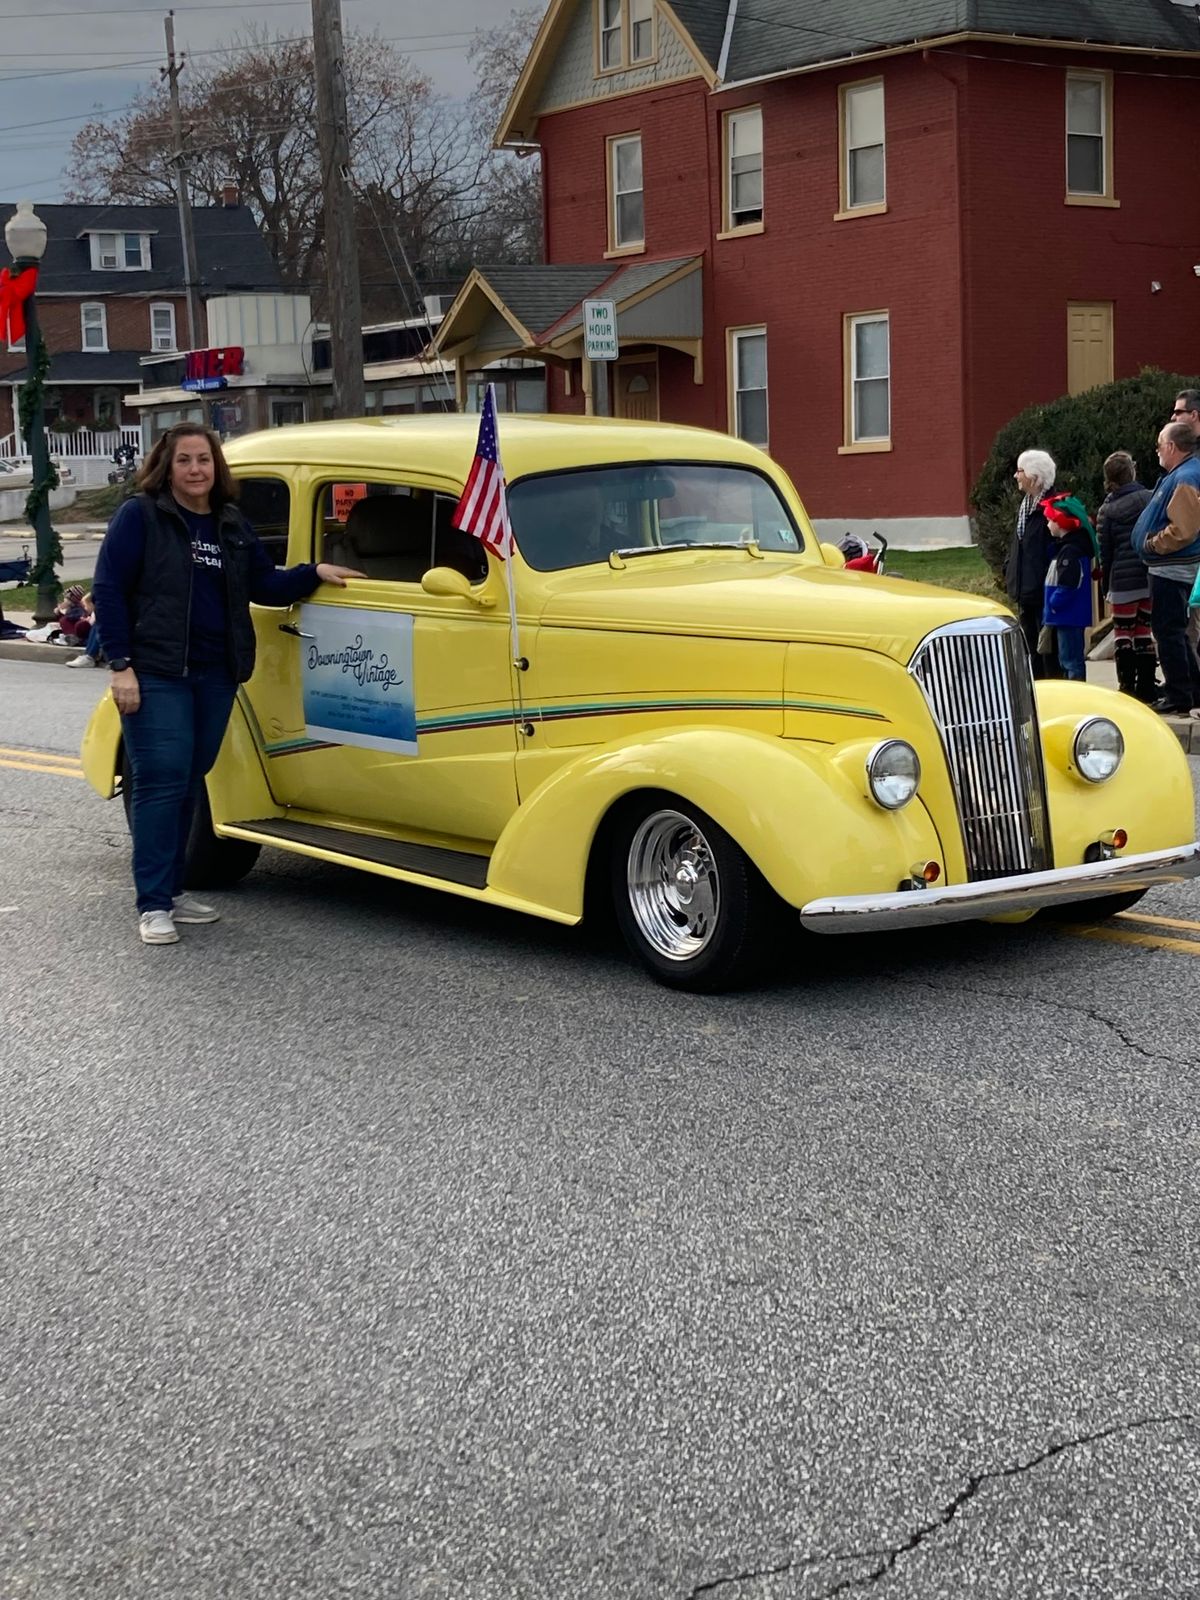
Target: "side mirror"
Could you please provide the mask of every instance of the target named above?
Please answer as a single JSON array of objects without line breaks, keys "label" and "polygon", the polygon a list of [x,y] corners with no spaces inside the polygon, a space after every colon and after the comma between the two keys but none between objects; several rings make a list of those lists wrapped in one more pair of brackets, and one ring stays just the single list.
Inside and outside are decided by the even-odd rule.
[{"label": "side mirror", "polygon": [[838,547],[828,543],[821,543],[820,548],[825,564],[838,569],[844,569],[846,564],[845,554]]},{"label": "side mirror", "polygon": [[421,586],[425,593],[438,597],[464,600],[481,608],[490,608],[495,604],[494,600],[473,587],[465,575],[454,568],[441,566],[429,569],[422,577]]}]

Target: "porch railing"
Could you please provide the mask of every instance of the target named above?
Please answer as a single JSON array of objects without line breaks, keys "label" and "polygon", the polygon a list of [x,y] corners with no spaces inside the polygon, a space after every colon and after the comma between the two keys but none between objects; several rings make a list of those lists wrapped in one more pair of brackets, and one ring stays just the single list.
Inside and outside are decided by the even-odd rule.
[{"label": "porch railing", "polygon": [[[110,459],[117,444],[131,443],[140,454],[141,444],[141,429],[136,425],[124,425],[108,430],[78,429],[65,433],[47,432],[50,453],[64,460],[91,459]],[[29,454],[24,441],[16,432],[0,439],[0,458],[22,457]]]}]

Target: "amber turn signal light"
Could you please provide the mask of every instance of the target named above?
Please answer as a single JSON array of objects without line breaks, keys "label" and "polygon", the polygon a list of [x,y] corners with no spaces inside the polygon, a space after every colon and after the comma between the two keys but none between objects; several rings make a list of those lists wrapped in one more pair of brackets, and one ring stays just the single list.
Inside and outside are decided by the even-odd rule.
[{"label": "amber turn signal light", "polygon": [[911,870],[911,875],[914,882],[923,882],[927,885],[935,883],[941,878],[941,868],[939,863],[935,861],[929,861],[924,863],[916,863]]}]

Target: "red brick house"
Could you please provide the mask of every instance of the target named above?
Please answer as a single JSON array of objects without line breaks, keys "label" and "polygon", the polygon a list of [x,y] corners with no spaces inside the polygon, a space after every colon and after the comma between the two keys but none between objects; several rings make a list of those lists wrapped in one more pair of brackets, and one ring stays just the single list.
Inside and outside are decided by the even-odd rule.
[{"label": "red brick house", "polygon": [[[47,247],[40,267],[37,293],[38,315],[51,360],[45,398],[53,451],[72,461],[78,482],[102,476],[118,435],[140,443],[139,415],[126,402],[142,386],[141,356],[188,348],[188,329],[178,212],[173,206],[49,204],[34,208],[48,228]],[[207,343],[205,304],[210,296],[279,288],[279,275],[252,214],[231,192],[226,205],[193,208],[197,255],[201,325],[196,344]],[[21,455],[25,450],[17,428],[17,392],[26,375],[24,344],[15,348],[0,345],[0,455]],[[90,460],[97,468],[89,475],[84,467]],[[16,208],[0,206],[5,218]]]},{"label": "red brick house", "polygon": [[1168,0],[840,0],[553,0],[497,134],[498,144],[539,149],[544,171],[546,266],[475,271],[439,329],[438,349],[464,366],[516,353],[548,362],[552,410],[591,409],[579,302],[597,292],[617,300],[620,354],[611,383],[615,412],[731,429],[766,445],[791,473],[825,534],[881,528],[904,544],[966,542],[969,489],[999,426],[1022,407],[1150,366],[1200,370],[1200,165],[1195,161],[1194,110],[1200,88],[1200,22],[1194,9]]}]

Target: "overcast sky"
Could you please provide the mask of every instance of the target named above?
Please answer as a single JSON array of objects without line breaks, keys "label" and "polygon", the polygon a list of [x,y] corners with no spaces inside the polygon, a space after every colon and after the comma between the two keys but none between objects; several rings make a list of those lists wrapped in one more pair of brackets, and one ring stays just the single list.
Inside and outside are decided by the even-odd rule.
[{"label": "overcast sky", "polygon": [[[140,87],[155,80],[165,52],[163,18],[169,6],[149,0],[0,0],[0,59],[0,203],[27,197],[47,203],[64,198],[63,170],[74,131],[100,111],[123,107]],[[474,29],[504,20],[513,8],[507,0],[342,0],[344,27],[378,32],[406,53],[447,95],[464,96],[474,82],[466,55]],[[229,43],[247,24],[265,27],[277,38],[311,32],[311,0],[193,0],[176,6],[176,47],[201,53]]]}]

